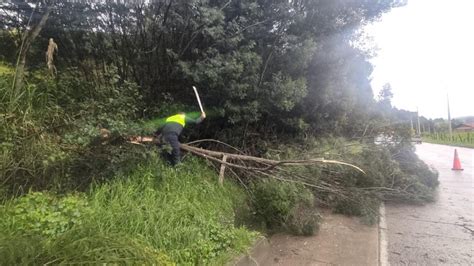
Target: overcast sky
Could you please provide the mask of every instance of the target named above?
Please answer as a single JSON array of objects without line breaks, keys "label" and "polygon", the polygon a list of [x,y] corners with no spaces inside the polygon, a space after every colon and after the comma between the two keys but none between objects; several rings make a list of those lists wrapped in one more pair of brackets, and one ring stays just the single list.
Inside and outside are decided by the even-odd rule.
[{"label": "overcast sky", "polygon": [[381,21],[368,26],[366,32],[371,35],[378,49],[377,55],[372,61],[374,68],[372,79],[372,87],[376,96],[384,83],[391,83],[394,95],[393,103],[396,107],[412,111],[418,107],[420,114],[428,118],[447,117],[447,107],[446,94],[449,93],[451,112],[452,117],[474,115],[474,0],[409,0],[406,6],[394,9],[382,17]]}]

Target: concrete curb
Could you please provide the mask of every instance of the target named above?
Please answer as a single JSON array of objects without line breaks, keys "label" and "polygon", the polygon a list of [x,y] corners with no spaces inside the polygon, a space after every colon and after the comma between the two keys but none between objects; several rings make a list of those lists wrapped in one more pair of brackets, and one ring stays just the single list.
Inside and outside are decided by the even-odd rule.
[{"label": "concrete curb", "polygon": [[228,264],[227,265],[239,266],[256,265],[262,265],[266,263],[270,257],[271,251],[270,245],[268,239],[263,236],[256,240],[252,248],[248,253],[237,258]]}]

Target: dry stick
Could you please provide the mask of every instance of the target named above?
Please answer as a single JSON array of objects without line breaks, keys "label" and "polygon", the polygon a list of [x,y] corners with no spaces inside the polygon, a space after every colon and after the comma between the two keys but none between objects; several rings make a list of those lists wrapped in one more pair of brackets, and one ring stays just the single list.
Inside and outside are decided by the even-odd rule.
[{"label": "dry stick", "polygon": [[[217,162],[223,164],[233,167],[248,170],[252,170],[269,171],[275,168],[280,165],[291,165],[295,166],[300,165],[311,165],[317,163],[323,163],[343,165],[349,166],[365,174],[365,172],[360,168],[354,165],[347,163],[334,160],[326,160],[323,158],[312,159],[302,160],[288,160],[280,161],[268,159],[245,155],[241,155],[221,152],[213,151],[191,146],[186,144],[180,144],[181,149],[185,150],[194,154]],[[228,160],[236,159],[244,161],[251,161],[257,163],[264,164],[268,165],[265,167],[250,167],[244,166],[237,164],[226,162],[216,158],[221,158],[226,154]],[[141,137],[140,142],[148,142],[153,141],[153,138]]]},{"label": "dry stick", "polygon": [[319,191],[329,192],[343,196],[342,191],[338,189],[334,189],[322,187],[317,185],[301,181],[293,180],[280,177],[275,175],[271,175],[271,174],[259,171],[258,172],[259,174],[272,178],[282,181],[287,182],[296,183],[311,187],[315,188],[321,190]]},{"label": "dry stick", "polygon": [[[207,154],[198,152],[190,149],[189,150],[185,149],[183,149],[194,154],[201,157],[217,162],[221,164],[224,164],[231,167],[238,168],[246,170],[262,170],[263,168],[252,167],[248,167],[223,161],[224,160],[219,159]],[[183,145],[182,143],[181,145]]]},{"label": "dry stick", "polygon": [[343,165],[349,166],[365,174],[365,172],[360,168],[354,165],[348,163],[332,160],[326,160],[323,158],[312,159],[302,160],[289,160],[279,161],[268,159],[251,156],[245,155],[241,155],[219,152],[204,149],[190,146],[185,144],[181,144],[182,149],[193,153],[197,155],[205,155],[208,157],[222,157],[225,153],[229,159],[239,159],[248,161],[252,161],[258,163],[266,163],[271,165],[265,168],[247,168],[254,170],[262,170],[267,171],[272,169],[280,165],[310,165],[316,163],[323,163]]},{"label": "dry stick", "polygon": [[221,11],[227,7],[232,1],[233,0],[229,0],[224,6],[220,8],[220,12]]},{"label": "dry stick", "polygon": [[[222,185],[223,185],[225,169],[225,164],[221,164],[219,175],[219,184]],[[227,155],[224,154],[222,160],[224,162],[226,162],[227,158]]]},{"label": "dry stick", "polygon": [[[229,158],[235,159],[239,159],[243,160],[252,161],[259,163],[267,163],[271,165],[277,164],[278,163],[283,162],[287,164],[294,163],[302,163],[310,161],[311,160],[297,160],[279,161],[268,159],[251,156],[245,155],[240,155],[221,152],[213,151],[187,145],[188,144],[181,144],[181,148],[185,150],[208,155],[215,157],[221,157],[225,154],[227,154]],[[321,160],[319,158],[315,160]]]},{"label": "dry stick", "polygon": [[[225,169],[225,165],[227,165],[249,171],[254,171],[257,173],[277,179],[284,181],[301,183],[301,184],[309,186],[320,189],[324,191],[335,192],[328,188],[319,187],[319,186],[304,182],[292,180],[285,179],[263,172],[270,170],[269,167],[264,168],[260,168],[244,166],[230,163],[226,162],[227,156],[228,154],[223,153],[223,159],[221,160],[213,157],[207,154],[199,153],[194,150],[190,149],[188,151],[199,156],[201,156],[207,159],[221,163],[221,169],[219,177],[219,182],[223,181],[223,169]],[[245,160],[250,160],[249,156],[245,156]],[[252,157],[253,158],[261,159],[262,158]],[[275,164],[272,169],[276,167]],[[186,145],[185,143],[180,145]],[[204,149],[199,149],[202,150]],[[214,152],[217,153],[219,152]],[[241,159],[243,158],[238,158]]]},{"label": "dry stick", "polygon": [[295,182],[299,183],[303,185],[308,186],[315,188],[316,188],[320,191],[325,192],[329,192],[346,198],[348,197],[343,195],[344,193],[343,189],[340,188],[340,186],[333,184],[334,185],[322,183],[319,179],[316,183],[314,180],[296,179],[291,179]]},{"label": "dry stick", "polygon": [[[27,23],[26,28],[28,28],[32,19],[33,15],[36,10],[38,6],[39,0],[36,3],[34,8],[31,14]],[[29,30],[25,30],[24,35],[25,36],[21,36],[22,42],[21,41],[20,51],[23,49],[26,39],[28,31]],[[13,92],[15,89],[15,83],[16,81],[17,75],[16,72],[13,79],[12,90]],[[20,53],[19,54],[17,58],[16,67],[16,68],[18,67],[20,60]]]},{"label": "dry stick", "polygon": [[50,38],[49,41],[48,47],[46,53],[46,61],[47,67],[50,72],[51,75],[53,76],[57,74],[57,72],[56,68],[54,64],[54,54],[55,50],[57,55],[58,51],[58,47],[56,43],[54,42],[53,38]]},{"label": "dry stick", "polygon": [[238,179],[241,184],[246,190],[247,191],[251,194],[252,194],[252,193],[248,187],[243,181],[237,173],[231,168],[229,168],[229,171]]},{"label": "dry stick", "polygon": [[[287,175],[292,176],[301,180],[304,182],[309,182],[313,181],[314,182],[315,180],[310,177],[306,176],[305,175],[292,172],[286,169],[279,169],[280,172]],[[318,179],[320,180],[316,180],[320,183],[320,186],[324,186],[328,188],[338,187],[338,184],[335,184],[329,183],[322,179]],[[334,181],[332,178],[331,181]]]},{"label": "dry stick", "polygon": [[213,139],[200,139],[202,140],[198,140],[186,143],[188,145],[190,145],[205,142],[212,142],[217,143],[232,149],[242,154],[246,154],[244,152],[233,146],[221,141]]},{"label": "dry stick", "polygon": [[303,181],[297,180],[293,180],[280,177],[266,172],[268,168],[263,168],[247,167],[240,165],[228,163],[226,161],[215,158],[206,154],[200,154],[193,151],[189,151],[195,154],[203,157],[220,163],[223,165],[227,165],[249,171],[265,176],[279,180],[288,182],[297,183],[318,189],[321,191],[329,192],[340,195],[344,198],[349,198],[343,194],[343,191],[337,188],[335,189],[328,184],[325,186],[320,186]]}]

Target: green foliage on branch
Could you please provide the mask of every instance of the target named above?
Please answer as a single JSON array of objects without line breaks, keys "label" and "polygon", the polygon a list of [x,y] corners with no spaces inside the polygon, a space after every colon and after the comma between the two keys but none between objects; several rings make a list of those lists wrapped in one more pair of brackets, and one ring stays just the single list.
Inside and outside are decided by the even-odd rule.
[{"label": "green foliage on branch", "polygon": [[[344,138],[333,138],[309,138],[289,143],[282,143],[277,147],[269,150],[266,157],[282,160],[297,158],[301,159],[320,158],[336,160],[354,164],[363,169],[365,174],[361,173],[350,168],[336,165],[325,164],[310,166],[295,166],[288,170],[288,175],[284,179],[300,185],[304,185],[312,191],[316,200],[320,205],[328,207],[337,212],[348,215],[361,216],[366,223],[373,223],[377,221],[379,202],[384,201],[390,201],[412,203],[424,203],[434,200],[434,190],[438,184],[438,173],[429,167],[417,157],[412,146],[401,139],[383,144],[383,143],[374,144],[370,142],[350,141]],[[280,190],[287,184],[283,184]]]},{"label": "green foliage on branch", "polygon": [[256,219],[264,223],[265,229],[272,231],[283,229],[298,235],[312,235],[318,231],[320,217],[314,208],[314,197],[310,190],[299,184],[287,183],[272,179],[257,181],[252,184],[251,190],[254,197],[252,200],[252,204],[255,211]]}]

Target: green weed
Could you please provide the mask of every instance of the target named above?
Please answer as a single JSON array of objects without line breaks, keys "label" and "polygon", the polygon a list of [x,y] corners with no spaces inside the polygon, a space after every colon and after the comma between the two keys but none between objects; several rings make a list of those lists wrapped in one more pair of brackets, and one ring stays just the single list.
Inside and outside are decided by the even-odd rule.
[{"label": "green weed", "polygon": [[72,228],[74,225],[81,224],[84,216],[89,216],[91,211],[84,196],[74,195],[59,198],[46,193],[37,192],[33,192],[10,202],[4,207],[4,215],[12,219],[4,219],[0,222],[3,229],[10,231],[18,232],[24,235],[39,235],[47,237],[55,237],[64,232]]},{"label": "green weed", "polygon": [[[89,192],[61,197],[43,193],[31,193],[12,201],[6,202],[0,210],[4,218],[0,226],[0,232],[4,235],[0,240],[0,264],[34,263],[78,263],[82,264],[111,263],[129,263],[169,265],[173,262],[180,264],[221,264],[248,248],[257,235],[242,227],[238,228],[234,226],[234,205],[246,195],[238,187],[230,182],[226,182],[223,188],[218,185],[216,174],[199,160],[194,158],[189,158],[177,168],[170,168],[155,157],[150,161],[139,166],[128,175],[117,176],[113,181],[93,186]],[[34,245],[25,247],[29,241],[35,241]],[[27,253],[19,253],[18,249],[27,249]]]}]

